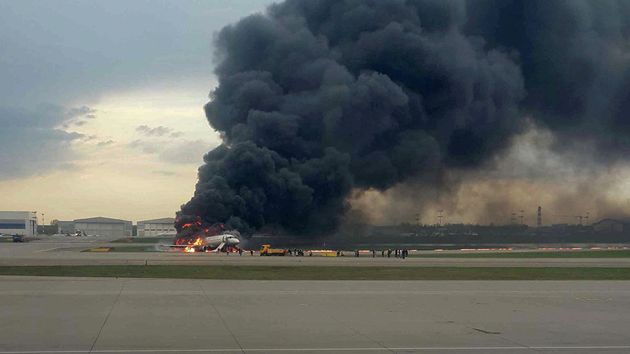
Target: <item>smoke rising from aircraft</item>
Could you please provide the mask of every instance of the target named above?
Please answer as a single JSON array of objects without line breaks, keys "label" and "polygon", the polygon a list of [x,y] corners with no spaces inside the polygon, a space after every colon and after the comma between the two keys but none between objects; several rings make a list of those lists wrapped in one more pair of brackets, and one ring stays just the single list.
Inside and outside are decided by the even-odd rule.
[{"label": "smoke rising from aircraft", "polygon": [[182,207],[181,214],[200,216],[205,222],[223,222],[246,233],[270,224],[306,236],[334,232],[349,207],[349,197],[360,191],[387,191],[393,187],[418,186],[441,189],[446,187],[445,177],[455,171],[462,176],[488,167],[511,146],[515,137],[525,133],[532,124],[552,133],[560,143],[549,148],[561,151],[571,146],[567,141],[587,142],[602,157],[611,162],[623,159],[630,145],[630,4],[625,1],[518,1],[494,0],[448,1],[441,0],[307,1],[289,0],[269,7],[266,13],[250,16],[221,30],[216,39],[216,73],[219,83],[205,109],[210,125],[222,134],[224,143],[204,156],[194,197]]}]

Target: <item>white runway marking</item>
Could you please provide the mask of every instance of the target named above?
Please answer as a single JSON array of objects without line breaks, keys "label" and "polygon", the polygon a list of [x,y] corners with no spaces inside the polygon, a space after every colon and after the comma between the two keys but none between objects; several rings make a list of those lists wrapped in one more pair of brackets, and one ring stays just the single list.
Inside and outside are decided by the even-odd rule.
[{"label": "white runway marking", "polygon": [[351,348],[347,347],[333,348],[229,348],[219,349],[215,348],[197,349],[129,349],[107,350],[51,350],[29,351],[0,351],[0,354],[50,354],[73,353],[149,353],[153,352],[166,353],[203,353],[226,352],[307,352],[334,352],[357,351],[475,351],[516,350],[582,350],[586,351],[601,350],[625,350],[630,349],[630,345],[623,345],[619,346],[491,346],[469,347],[405,347],[399,348],[389,347],[385,348],[381,347],[361,347]]}]

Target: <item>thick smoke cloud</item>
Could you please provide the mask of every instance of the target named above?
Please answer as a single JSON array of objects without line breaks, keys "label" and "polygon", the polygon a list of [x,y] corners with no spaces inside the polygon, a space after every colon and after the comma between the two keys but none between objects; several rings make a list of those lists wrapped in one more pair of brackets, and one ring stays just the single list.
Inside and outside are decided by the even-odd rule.
[{"label": "thick smoke cloud", "polygon": [[[630,2],[607,0],[599,1],[573,0],[561,1],[480,1],[468,4],[469,20],[464,27],[465,31],[482,37],[490,46],[508,48],[517,52],[528,94],[522,105],[523,110],[562,138],[574,138],[591,140],[598,147],[602,158],[622,158],[628,153],[630,126],[630,30]],[[568,139],[558,139],[562,144]]]},{"label": "thick smoke cloud", "polygon": [[419,183],[428,188],[440,188],[445,175],[451,170],[470,171],[484,166],[509,146],[513,137],[527,129],[528,119],[562,137],[589,140],[609,157],[621,157],[628,148],[630,85],[630,6],[625,1],[443,1],[379,0],[369,1],[287,1],[270,7],[265,15],[253,15],[223,29],[217,36],[217,75],[220,81],[205,109],[210,125],[223,134],[225,144],[205,155],[194,197],[182,209],[183,214],[201,216],[206,222],[225,222],[246,232],[272,224],[297,233],[316,234],[335,230],[348,207],[348,199],[354,190],[387,190],[402,183]]}]

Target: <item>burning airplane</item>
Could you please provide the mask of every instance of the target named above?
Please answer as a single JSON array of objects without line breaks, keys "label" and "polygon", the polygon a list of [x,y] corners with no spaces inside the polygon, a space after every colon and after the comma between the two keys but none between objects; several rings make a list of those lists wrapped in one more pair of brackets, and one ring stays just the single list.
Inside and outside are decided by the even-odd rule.
[{"label": "burning airplane", "polygon": [[237,250],[240,243],[240,235],[238,231],[234,230],[226,230],[224,224],[218,223],[211,225],[205,225],[199,218],[183,221],[178,217],[176,224],[178,232],[173,244],[168,247],[180,249],[187,253],[204,252],[232,252]]}]

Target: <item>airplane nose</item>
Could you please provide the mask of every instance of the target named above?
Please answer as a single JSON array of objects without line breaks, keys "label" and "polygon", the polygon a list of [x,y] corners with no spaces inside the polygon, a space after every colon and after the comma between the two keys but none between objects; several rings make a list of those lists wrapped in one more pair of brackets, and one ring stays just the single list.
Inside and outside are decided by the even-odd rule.
[{"label": "airplane nose", "polygon": [[240,240],[235,238],[235,239],[232,240],[233,244],[238,245],[240,242]]}]

